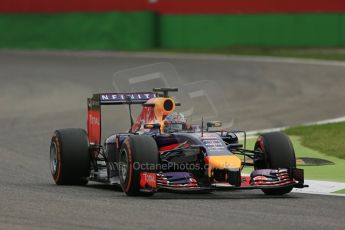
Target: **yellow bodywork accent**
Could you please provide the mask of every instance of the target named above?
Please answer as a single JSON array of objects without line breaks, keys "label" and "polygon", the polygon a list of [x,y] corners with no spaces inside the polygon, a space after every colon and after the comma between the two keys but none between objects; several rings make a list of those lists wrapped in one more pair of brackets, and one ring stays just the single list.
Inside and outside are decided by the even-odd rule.
[{"label": "yellow bodywork accent", "polygon": [[[160,97],[158,98],[153,98],[147,101],[146,103],[149,104],[154,105],[154,112],[156,120],[155,122],[160,124],[161,126],[161,131],[163,134],[164,128],[164,117],[174,112],[175,110],[175,102],[173,98],[164,98]],[[172,102],[172,106],[171,110],[165,110],[164,108],[164,104],[166,100],[170,100]]]},{"label": "yellow bodywork accent", "polygon": [[[157,117],[161,117],[166,116],[174,112],[175,108],[175,103],[173,98],[155,98],[151,99],[155,105],[154,108],[155,114]],[[167,101],[171,101],[172,103],[172,108],[169,110],[165,110],[164,107],[164,103]],[[149,100],[148,102],[150,102]]]},{"label": "yellow bodywork accent", "polygon": [[232,168],[232,169],[236,168],[240,169],[241,167],[241,160],[235,155],[222,155],[220,156],[208,156],[208,165],[209,163],[208,172],[208,176],[211,177],[211,173],[213,169],[221,169]]}]

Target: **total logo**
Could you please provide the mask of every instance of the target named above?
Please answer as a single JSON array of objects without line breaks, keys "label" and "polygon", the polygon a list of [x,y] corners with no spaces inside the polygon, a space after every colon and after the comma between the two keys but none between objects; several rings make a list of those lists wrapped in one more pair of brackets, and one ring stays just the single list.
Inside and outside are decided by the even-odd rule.
[{"label": "total logo", "polygon": [[147,186],[153,188],[157,188],[157,182],[156,184],[157,179],[155,178],[157,178],[155,173],[152,173],[142,172],[140,176],[141,176],[141,179],[140,184],[141,188],[146,188]]},{"label": "total logo", "polygon": [[100,126],[100,122],[98,118],[94,117],[91,115],[89,116],[90,124],[92,125],[96,125]]},{"label": "total logo", "polygon": [[147,173],[146,175],[145,173],[146,179],[146,181],[149,183],[156,183],[156,175],[152,173]]}]

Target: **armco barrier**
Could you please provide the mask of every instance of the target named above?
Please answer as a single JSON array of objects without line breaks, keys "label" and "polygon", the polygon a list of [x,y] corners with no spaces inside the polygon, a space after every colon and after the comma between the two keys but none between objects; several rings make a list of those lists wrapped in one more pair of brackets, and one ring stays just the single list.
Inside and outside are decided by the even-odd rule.
[{"label": "armco barrier", "polygon": [[133,13],[80,13],[48,14],[0,14],[0,48],[45,48],[68,49],[146,49],[156,47],[156,30],[155,13],[145,12]]},{"label": "armco barrier", "polygon": [[221,48],[236,45],[268,46],[303,47],[334,47],[344,45],[345,16],[341,14],[276,14],[262,15],[254,14],[251,15],[162,15],[160,23],[160,43],[162,48]]}]

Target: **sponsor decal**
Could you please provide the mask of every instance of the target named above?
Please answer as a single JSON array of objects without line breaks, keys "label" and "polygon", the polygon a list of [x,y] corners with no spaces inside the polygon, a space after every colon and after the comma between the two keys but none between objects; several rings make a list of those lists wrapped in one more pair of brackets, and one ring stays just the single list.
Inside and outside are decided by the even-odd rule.
[{"label": "sponsor decal", "polygon": [[91,115],[89,117],[91,126],[92,125],[96,125],[100,126],[100,122],[98,118]]},{"label": "sponsor decal", "polygon": [[226,151],[226,149],[223,143],[223,142],[218,139],[204,139],[202,140],[206,148],[211,151],[222,151],[222,152]]},{"label": "sponsor decal", "polygon": [[105,103],[109,102],[125,102],[129,101],[138,102],[145,102],[150,99],[156,97],[156,94],[151,92],[145,92],[143,93],[115,93],[101,94],[100,97],[101,102]]},{"label": "sponsor decal", "polygon": [[157,175],[155,173],[141,172],[140,175],[140,187],[143,188],[151,187],[152,188],[157,188]]},{"label": "sponsor decal", "polygon": [[100,144],[101,130],[101,123],[100,112],[98,111],[89,110],[88,113],[88,125],[87,123],[88,130],[88,134],[89,142],[95,144]]},{"label": "sponsor decal", "polygon": [[268,179],[266,177],[262,176],[257,176],[252,179],[255,181],[265,181]]}]

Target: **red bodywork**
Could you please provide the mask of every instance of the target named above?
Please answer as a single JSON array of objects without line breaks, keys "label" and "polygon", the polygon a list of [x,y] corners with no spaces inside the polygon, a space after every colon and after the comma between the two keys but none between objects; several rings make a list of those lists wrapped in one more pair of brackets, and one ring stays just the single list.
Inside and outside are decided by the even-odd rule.
[{"label": "red bodywork", "polygon": [[131,132],[136,132],[141,129],[142,125],[146,123],[153,123],[156,119],[156,117],[154,111],[154,107],[146,106],[144,106],[141,113],[140,114],[137,119],[133,126],[131,128]]},{"label": "red bodywork", "polygon": [[88,133],[89,143],[93,143],[96,145],[100,145],[101,135],[101,113],[98,109],[98,111],[94,110],[89,110],[88,112],[88,116],[87,125]]}]

